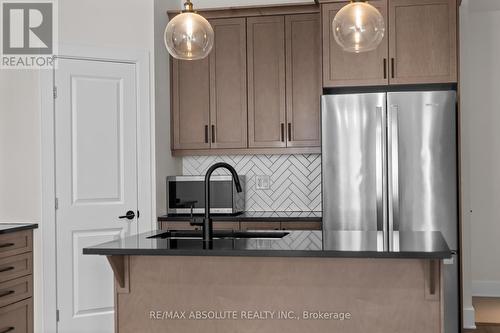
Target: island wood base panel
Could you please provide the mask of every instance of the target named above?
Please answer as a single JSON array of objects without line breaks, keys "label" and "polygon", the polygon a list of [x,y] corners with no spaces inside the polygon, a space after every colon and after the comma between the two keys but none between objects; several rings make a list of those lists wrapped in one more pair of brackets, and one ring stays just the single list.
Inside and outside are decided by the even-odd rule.
[{"label": "island wood base panel", "polygon": [[[303,258],[207,257],[141,256],[117,257],[125,262],[120,273],[124,287],[116,286],[116,331],[120,333],[152,332],[165,333],[171,332],[238,333],[252,332],[267,333],[283,332],[292,333],[314,332],[373,333],[442,333],[441,265],[439,260],[399,259]],[[261,319],[241,319],[241,311],[292,311],[301,319],[303,311],[349,312],[352,318],[348,320]],[[215,311],[237,311],[238,319],[228,320],[151,319],[152,311],[185,311],[186,316],[196,310]]]}]

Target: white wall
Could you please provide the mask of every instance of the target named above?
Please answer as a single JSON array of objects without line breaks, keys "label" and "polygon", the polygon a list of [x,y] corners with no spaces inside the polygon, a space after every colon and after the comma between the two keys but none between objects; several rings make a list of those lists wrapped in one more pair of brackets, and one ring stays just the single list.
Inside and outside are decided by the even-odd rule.
[{"label": "white wall", "polygon": [[500,123],[500,64],[498,60],[500,52],[500,0],[474,0],[467,2],[466,33],[462,38],[464,58],[462,70],[464,86],[462,95],[464,122],[463,126],[467,135],[467,156],[463,157],[468,161],[468,189],[470,196],[470,236],[471,254],[470,267],[473,295],[500,296],[500,173],[500,133],[497,128]]},{"label": "white wall", "polygon": [[156,119],[156,181],[156,198],[157,202],[156,207],[157,215],[161,215],[166,214],[166,203],[167,199],[166,190],[166,176],[171,175],[181,174],[182,163],[180,158],[172,158],[170,151],[170,68],[168,58],[168,53],[164,45],[164,41],[163,37],[165,28],[169,20],[165,11],[180,8],[176,0],[154,0],[154,30],[155,62],[154,60],[156,82],[155,89]]},{"label": "white wall", "polygon": [[0,214],[0,221],[38,221],[40,214],[40,170],[39,141],[40,133],[39,120],[40,109],[38,85],[38,73],[33,71],[0,70]]}]

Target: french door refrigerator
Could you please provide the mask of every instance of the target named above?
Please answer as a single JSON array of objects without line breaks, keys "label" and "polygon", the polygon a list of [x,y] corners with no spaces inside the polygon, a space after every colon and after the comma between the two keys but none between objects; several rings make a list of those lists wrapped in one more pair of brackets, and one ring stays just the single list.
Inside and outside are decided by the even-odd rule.
[{"label": "french door refrigerator", "polygon": [[[326,95],[322,96],[322,148],[323,230],[378,231],[383,240],[383,251],[398,251],[398,231],[441,231],[451,250],[458,254],[458,205],[457,182],[456,115],[456,91],[421,91],[417,92],[396,92]],[[459,333],[459,259],[456,255],[452,260],[447,260],[444,265],[445,333]]]}]

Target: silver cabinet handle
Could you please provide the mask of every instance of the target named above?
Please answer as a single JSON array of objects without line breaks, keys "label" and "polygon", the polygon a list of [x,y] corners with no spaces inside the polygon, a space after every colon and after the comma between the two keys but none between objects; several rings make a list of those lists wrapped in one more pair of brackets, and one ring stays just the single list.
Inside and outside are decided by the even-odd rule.
[{"label": "silver cabinet handle", "polygon": [[385,120],[386,116],[385,108],[379,105],[376,109],[377,122],[376,133],[376,186],[377,224],[378,225],[377,230],[381,231],[379,225],[382,224],[383,238],[383,247],[384,251],[388,250],[387,224],[386,220],[387,212],[387,190],[386,183],[387,179],[386,175],[387,167],[385,152],[386,142]]},{"label": "silver cabinet handle", "polygon": [[394,250],[393,240],[394,241],[393,235],[394,231],[399,231],[399,169],[398,165],[399,161],[398,142],[399,138],[398,119],[398,105],[391,105],[388,115],[388,159],[389,163],[388,170],[388,182],[389,200],[388,204],[389,208],[389,246],[390,250]]}]

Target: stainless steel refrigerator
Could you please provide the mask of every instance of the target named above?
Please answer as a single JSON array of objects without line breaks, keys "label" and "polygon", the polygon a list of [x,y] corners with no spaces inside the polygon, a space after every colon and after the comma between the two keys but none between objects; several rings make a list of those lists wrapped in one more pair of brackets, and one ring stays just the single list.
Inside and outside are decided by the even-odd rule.
[{"label": "stainless steel refrigerator", "polygon": [[[336,230],[379,231],[383,238],[383,251],[397,251],[398,231],[441,231],[450,248],[458,254],[458,215],[456,121],[456,91],[421,91],[417,92],[400,92],[326,95],[322,96],[322,154],[323,230]],[[459,333],[459,259],[456,255],[452,260],[447,260],[444,265],[445,333]]]}]

